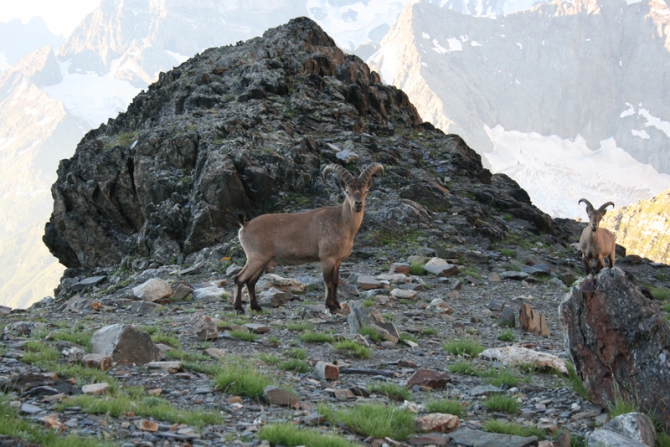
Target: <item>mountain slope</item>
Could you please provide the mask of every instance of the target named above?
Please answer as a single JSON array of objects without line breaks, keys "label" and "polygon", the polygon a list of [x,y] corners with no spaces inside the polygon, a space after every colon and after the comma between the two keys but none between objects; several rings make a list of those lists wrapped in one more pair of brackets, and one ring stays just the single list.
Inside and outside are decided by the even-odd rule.
[{"label": "mountain slope", "polygon": [[[568,197],[581,196],[585,190],[593,190],[621,203],[629,203],[658,193],[670,185],[670,177],[645,170],[644,165],[649,164],[659,173],[670,173],[670,94],[664,86],[664,73],[670,72],[670,54],[666,48],[665,19],[668,7],[653,1],[628,4],[624,1],[577,1],[571,3],[556,1],[495,19],[469,16],[425,1],[409,3],[370,62],[384,80],[408,91],[423,117],[446,131],[460,134],[482,154],[494,170],[514,175],[538,205],[555,215],[577,216],[580,210],[566,197],[552,202],[541,199],[571,188]],[[572,188],[567,181],[556,185],[556,176],[542,182],[546,174],[559,169],[562,177],[583,160],[566,153],[557,156],[559,164],[544,162],[538,153],[538,166],[513,174],[514,166],[524,167],[532,153],[519,154],[518,146],[538,137],[556,136],[569,146],[585,144],[591,151],[608,152],[612,140],[618,149],[608,157],[613,169],[624,150],[638,162],[640,174],[633,178],[635,185],[617,184],[617,177],[607,175],[607,183],[593,176],[581,178]],[[605,172],[609,169],[601,160],[599,164]],[[541,148],[544,141],[533,147]]]},{"label": "mountain slope", "polygon": [[602,225],[615,233],[618,243],[626,247],[628,254],[636,254],[666,264],[670,263],[670,188],[658,196],[638,202],[629,206],[613,210],[607,213],[602,221]]},{"label": "mountain slope", "polygon": [[21,59],[36,50],[45,46],[56,48],[62,44],[65,40],[64,36],[55,35],[48,30],[46,23],[42,17],[34,17],[25,24],[18,19],[14,19],[6,23],[0,23],[0,72],[15,64]]}]

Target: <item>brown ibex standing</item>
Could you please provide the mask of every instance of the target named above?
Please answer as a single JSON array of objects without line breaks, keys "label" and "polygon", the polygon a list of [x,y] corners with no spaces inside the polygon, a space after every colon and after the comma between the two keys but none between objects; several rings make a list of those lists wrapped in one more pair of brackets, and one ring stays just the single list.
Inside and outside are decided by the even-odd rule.
[{"label": "brown ibex standing", "polygon": [[322,174],[324,178],[331,173],[338,175],[346,196],[345,201],[338,206],[324,207],[300,213],[265,214],[246,222],[240,217],[242,227],[239,231],[239,239],[247,258],[246,264],[235,278],[235,309],[239,312],[245,312],[241,302],[242,288],[246,284],[250,299],[251,310],[260,311],[255,294],[255,285],[271,261],[281,265],[296,265],[319,261],[322,266],[322,272],[326,290],[326,305],[331,312],[340,309],[337,294],[340,262],[351,254],[355,237],[363,219],[366,197],[372,182],[372,176],[384,170],[382,164],[374,163],[365,168],[358,178],[339,165],[331,164],[325,167]]},{"label": "brown ibex standing", "polygon": [[609,202],[605,203],[599,208],[595,210],[590,202],[585,199],[580,199],[578,203],[584,202],[586,205],[586,210],[589,217],[589,223],[582,233],[579,244],[582,254],[582,259],[586,269],[586,273],[590,274],[591,270],[590,263],[591,259],[597,259],[596,274],[604,267],[604,258],[609,257],[609,267],[613,268],[615,264],[615,253],[616,245],[614,235],[608,230],[603,228],[599,228],[599,223],[606,212],[606,208],[610,205],[614,207],[614,202]]}]

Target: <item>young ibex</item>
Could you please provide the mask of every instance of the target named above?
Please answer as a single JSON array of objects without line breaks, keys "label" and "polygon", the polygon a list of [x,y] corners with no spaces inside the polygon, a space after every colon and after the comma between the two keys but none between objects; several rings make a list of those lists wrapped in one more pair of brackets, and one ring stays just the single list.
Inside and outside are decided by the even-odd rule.
[{"label": "young ibex", "polygon": [[580,199],[578,203],[584,202],[586,205],[586,210],[589,217],[589,223],[582,233],[579,244],[582,254],[582,259],[586,269],[586,273],[590,274],[591,270],[590,263],[591,259],[597,259],[596,274],[604,267],[604,258],[609,257],[609,267],[613,268],[615,264],[615,253],[616,245],[614,235],[608,230],[603,228],[599,228],[599,223],[606,212],[606,208],[610,205],[614,207],[614,202],[609,202],[605,203],[599,208],[595,210],[590,202],[585,199]]},{"label": "young ibex", "polygon": [[337,296],[340,262],[351,254],[355,237],[363,219],[366,197],[372,182],[372,176],[384,170],[382,164],[374,163],[365,168],[358,179],[340,165],[330,164],[321,172],[324,178],[331,173],[338,175],[346,196],[345,201],[338,206],[324,207],[301,213],[285,214],[268,214],[259,216],[246,223],[240,218],[242,227],[239,231],[239,239],[247,258],[246,264],[235,278],[235,309],[239,312],[245,312],[241,302],[242,288],[246,284],[250,299],[251,310],[261,311],[255,296],[255,285],[271,261],[284,265],[296,265],[320,261],[326,290],[326,306],[331,312],[341,308]]}]

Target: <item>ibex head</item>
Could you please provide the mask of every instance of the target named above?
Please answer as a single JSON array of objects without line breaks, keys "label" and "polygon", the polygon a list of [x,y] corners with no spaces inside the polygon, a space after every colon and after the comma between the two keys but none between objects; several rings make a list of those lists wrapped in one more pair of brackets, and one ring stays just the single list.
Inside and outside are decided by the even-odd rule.
[{"label": "ibex head", "polygon": [[363,211],[368,191],[372,183],[372,177],[380,171],[383,175],[384,169],[380,163],[372,163],[364,169],[358,178],[354,177],[350,172],[341,166],[336,164],[330,164],[325,167],[322,173],[324,180],[330,172],[338,175],[340,180],[340,184],[344,191],[346,196],[346,200],[354,211],[358,213]]},{"label": "ibex head", "polygon": [[607,202],[603,204],[600,208],[596,209],[593,206],[588,200],[584,199],[580,199],[578,203],[584,202],[586,205],[586,211],[589,217],[589,223],[592,233],[596,231],[602,218],[606,213],[606,208],[610,205],[614,207],[615,206],[613,202]]}]

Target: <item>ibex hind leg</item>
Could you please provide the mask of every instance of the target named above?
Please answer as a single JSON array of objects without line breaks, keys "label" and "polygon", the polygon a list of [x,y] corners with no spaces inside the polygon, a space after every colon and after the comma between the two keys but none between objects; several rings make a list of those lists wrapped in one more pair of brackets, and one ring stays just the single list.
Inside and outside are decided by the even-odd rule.
[{"label": "ibex hind leg", "polygon": [[340,262],[324,262],[322,265],[323,278],[326,291],[326,299],[325,306],[333,313],[340,311],[341,309],[337,296],[337,291],[339,280],[339,270]]},{"label": "ibex hind leg", "polygon": [[262,310],[261,306],[257,302],[255,291],[255,286],[258,281],[267,268],[268,262],[247,282],[247,289],[249,294],[250,300],[250,308],[254,311],[261,312]]},{"label": "ibex hind leg", "polygon": [[242,304],[242,288],[246,285],[251,299],[252,293],[254,296],[254,302],[255,300],[255,294],[253,291],[255,285],[255,281],[252,286],[250,282],[256,275],[260,276],[264,270],[266,263],[256,262],[252,264],[247,263],[235,278],[235,298],[234,309],[239,313],[244,313],[244,308]]}]

